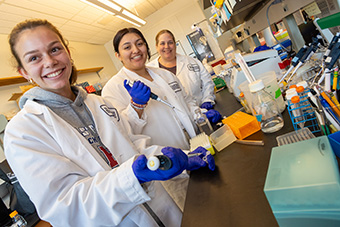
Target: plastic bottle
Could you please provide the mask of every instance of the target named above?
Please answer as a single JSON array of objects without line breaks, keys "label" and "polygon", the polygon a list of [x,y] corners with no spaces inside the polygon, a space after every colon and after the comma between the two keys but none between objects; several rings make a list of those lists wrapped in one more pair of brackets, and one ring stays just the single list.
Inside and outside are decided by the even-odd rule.
[{"label": "plastic bottle", "polygon": [[293,123],[298,125],[301,128],[305,127],[304,126],[304,120],[302,111],[300,105],[300,98],[297,93],[298,92],[289,92],[286,97],[289,104],[289,110],[291,111],[292,117],[291,116],[292,120]]},{"label": "plastic bottle", "polygon": [[27,227],[27,223],[25,219],[19,214],[18,213],[15,209],[11,214],[10,212],[10,216],[12,220],[13,224],[12,223],[11,227]]},{"label": "plastic bottle", "polygon": [[246,98],[245,100],[244,94],[242,91],[239,96],[239,99],[241,104],[244,108],[247,113],[251,113],[251,110],[248,104]]},{"label": "plastic bottle", "polygon": [[249,84],[249,88],[252,94],[252,110],[253,114],[261,124],[261,130],[265,133],[271,133],[275,132],[279,130],[283,127],[284,123],[283,118],[279,110],[278,106],[276,102],[270,94],[264,90],[265,86],[262,80],[257,80]]},{"label": "plastic bottle", "polygon": [[204,132],[208,135],[210,135],[213,131],[213,129],[209,121],[206,116],[206,115],[201,112],[201,108],[200,110],[199,108],[195,110],[195,117],[194,115],[195,122],[197,125],[200,131],[200,132]]}]

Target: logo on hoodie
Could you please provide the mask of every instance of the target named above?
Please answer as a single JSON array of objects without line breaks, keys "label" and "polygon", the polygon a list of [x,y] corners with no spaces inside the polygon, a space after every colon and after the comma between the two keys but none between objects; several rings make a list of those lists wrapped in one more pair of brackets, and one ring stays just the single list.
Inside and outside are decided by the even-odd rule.
[{"label": "logo on hoodie", "polygon": [[117,109],[112,107],[108,107],[107,105],[101,105],[100,107],[108,116],[116,118],[117,122],[118,121],[120,120],[119,115]]}]

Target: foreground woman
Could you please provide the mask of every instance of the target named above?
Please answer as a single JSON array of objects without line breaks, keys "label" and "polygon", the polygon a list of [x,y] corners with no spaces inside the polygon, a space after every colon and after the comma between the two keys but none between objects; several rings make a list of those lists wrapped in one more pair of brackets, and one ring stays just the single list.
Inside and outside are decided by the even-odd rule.
[{"label": "foreground woman", "polygon": [[56,28],[46,20],[28,20],[19,24],[12,30],[9,41],[12,53],[17,61],[19,73],[28,80],[39,85],[27,91],[20,100],[21,111],[10,121],[6,128],[4,141],[6,158],[23,188],[36,206],[39,217],[55,226],[180,226],[182,215],[177,205],[157,180],[167,180],[180,174],[186,169],[199,168],[196,162],[179,149],[170,147],[163,148],[162,153],[170,158],[173,164],[169,170],[150,171],[146,166],[146,155],[161,154],[159,146],[146,147],[150,137],[132,134],[128,124],[118,113],[114,106],[99,96],[89,95],[81,89],[72,85],[76,80],[76,70],[64,39]]}]

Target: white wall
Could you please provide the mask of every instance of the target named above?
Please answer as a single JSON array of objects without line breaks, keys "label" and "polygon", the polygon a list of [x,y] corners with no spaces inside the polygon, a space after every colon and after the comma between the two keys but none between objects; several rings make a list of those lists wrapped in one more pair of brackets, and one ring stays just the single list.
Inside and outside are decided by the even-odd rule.
[{"label": "white wall", "polygon": [[[106,80],[113,75],[117,73],[117,70],[114,65],[108,53],[103,45],[96,45],[78,42],[70,42],[69,45],[71,55],[74,60],[77,69],[80,69],[96,67],[104,67],[104,69],[99,72],[101,78],[98,77],[96,73],[91,73],[83,74],[79,75],[77,82],[82,82],[87,81],[91,84],[93,84],[101,79]],[[19,110],[17,106],[15,101],[7,101],[12,95],[12,93],[16,93],[21,92],[19,86],[26,85],[29,83],[24,83],[22,84],[17,84],[8,86],[4,86],[0,87],[0,113],[7,115],[11,115],[12,113]],[[19,75],[16,71],[11,63],[12,59],[6,35],[0,35],[0,41],[2,46],[0,50],[0,67],[1,69],[0,78],[5,77],[15,76]]]},{"label": "white wall", "polygon": [[[188,34],[194,31],[191,28],[192,24],[197,23],[205,19],[203,12],[200,7],[196,0],[175,0],[145,19],[147,22],[145,26],[139,28],[145,37],[148,43],[151,50],[151,55],[155,54],[151,60],[157,56],[157,52],[155,46],[155,37],[158,32],[163,29],[167,29],[171,31],[174,35],[176,39],[180,41],[182,45],[184,50],[187,55],[193,52],[193,51],[186,37],[187,33]],[[112,40],[104,45],[112,58],[117,69],[121,69],[122,65],[119,61],[114,55]],[[216,52],[220,51],[216,40],[210,40],[212,36],[208,37],[208,42],[211,47],[213,51],[218,49]],[[202,23],[201,25],[204,33],[208,32],[207,23]],[[217,54],[217,58],[221,57],[218,52]]]}]

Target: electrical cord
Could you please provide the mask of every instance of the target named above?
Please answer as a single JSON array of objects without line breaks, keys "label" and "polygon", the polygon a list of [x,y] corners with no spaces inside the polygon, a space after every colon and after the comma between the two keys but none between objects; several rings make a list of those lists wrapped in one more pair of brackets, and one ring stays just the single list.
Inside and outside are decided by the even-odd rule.
[{"label": "electrical cord", "polygon": [[266,16],[269,28],[270,28],[271,34],[278,43],[287,53],[289,56],[292,52],[292,44],[290,49],[291,50],[289,50],[283,46],[283,44],[278,40],[277,39],[273,33],[270,22],[268,14],[269,12],[269,10],[271,6],[282,2],[282,0],[274,0],[268,7],[266,11]]}]

